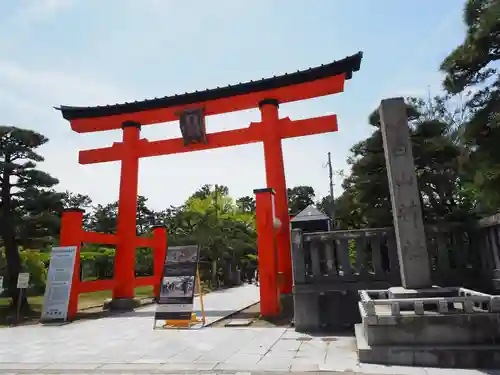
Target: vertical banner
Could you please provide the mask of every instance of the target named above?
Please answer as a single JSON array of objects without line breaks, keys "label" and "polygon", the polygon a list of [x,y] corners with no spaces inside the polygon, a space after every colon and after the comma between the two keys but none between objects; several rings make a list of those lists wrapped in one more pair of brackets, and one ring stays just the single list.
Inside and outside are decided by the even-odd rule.
[{"label": "vertical banner", "polygon": [[160,288],[160,294],[157,300],[158,302],[155,314],[155,320],[191,320],[191,315],[193,310],[194,294],[196,282],[196,273],[198,268],[199,254],[199,249],[198,245],[190,245],[186,246],[167,247],[167,253],[163,270],[162,280]]},{"label": "vertical banner", "polygon": [[77,246],[70,246],[66,247],[55,247],[52,249],[44,298],[44,302],[41,319],[43,321],[65,321],[67,318],[68,306],[74,270],[75,258],[77,251]]}]

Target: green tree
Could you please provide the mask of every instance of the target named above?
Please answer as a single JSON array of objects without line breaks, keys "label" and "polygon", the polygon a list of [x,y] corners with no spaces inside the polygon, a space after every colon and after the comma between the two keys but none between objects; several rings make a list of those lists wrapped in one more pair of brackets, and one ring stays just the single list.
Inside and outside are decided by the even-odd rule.
[{"label": "green tree", "polygon": [[[17,280],[22,265],[18,245],[23,242],[43,239],[50,234],[46,230],[52,225],[56,225],[57,220],[54,214],[60,208],[61,196],[49,189],[57,184],[58,180],[46,173],[36,168],[36,163],[44,161],[43,157],[36,152],[38,148],[48,142],[47,138],[36,132],[11,126],[0,126],[0,235],[5,250],[7,269],[7,285],[8,293],[15,305],[18,299]],[[26,298],[22,302],[22,307],[27,307]]]},{"label": "green tree", "polygon": [[298,186],[287,189],[287,195],[288,199],[289,211],[292,214],[297,214],[304,209],[310,205],[314,204],[315,193],[313,188],[309,186]]},{"label": "green tree", "polygon": [[256,247],[255,221],[253,213],[241,210],[228,194],[227,189],[212,189],[209,194],[207,189],[203,195],[193,194],[182,207],[171,211],[171,215],[168,221],[172,224],[169,228],[169,244],[173,245],[178,244],[196,243],[200,245],[202,264],[209,264],[212,282],[216,283],[218,275],[223,275],[227,281],[232,280],[232,276],[234,270],[243,266],[247,259],[247,255],[255,251]]},{"label": "green tree", "polygon": [[[459,171],[459,165],[461,146],[456,143],[451,135],[454,127],[449,121],[448,113],[446,100],[438,97],[427,100],[407,98],[410,131],[423,212],[426,221],[459,220],[466,217],[474,202],[469,198]],[[341,228],[385,226],[392,226],[392,213],[381,133],[377,110],[369,116],[369,123],[376,128],[370,137],[352,147],[349,162],[351,166],[351,173],[343,182],[344,193],[337,201],[337,219]]]},{"label": "green tree", "polygon": [[191,196],[191,198],[197,198],[204,199],[208,197],[213,196],[214,191],[218,191],[221,195],[226,196],[229,194],[229,190],[227,186],[221,185],[214,185],[206,184],[199,187],[201,188],[196,191]]},{"label": "green tree", "polygon": [[256,208],[256,202],[254,197],[248,196],[244,196],[236,200],[236,203],[239,209],[243,212],[254,213]]},{"label": "green tree", "polygon": [[90,230],[97,232],[104,233],[116,233],[117,226],[118,208],[118,202],[116,202],[105,205],[98,204],[94,209],[90,217],[89,222],[89,226]]},{"label": "green tree", "polygon": [[479,212],[486,214],[495,212],[500,205],[500,150],[498,146],[500,142],[500,75],[497,70],[500,57],[500,0],[468,0],[465,5],[463,17],[467,30],[463,42],[450,53],[441,65],[441,70],[446,73],[444,84],[445,89],[451,94],[465,95],[467,99],[467,105],[470,111],[470,118],[465,124],[461,133],[463,140],[469,147],[470,152],[466,170],[469,174],[472,181],[470,189],[478,203]]},{"label": "green tree", "polygon": [[66,190],[62,195],[62,204],[64,209],[75,209],[86,210],[83,219],[83,224],[84,228],[88,228],[90,219],[90,214],[89,210],[90,210],[92,206],[92,202],[91,198],[87,195],[78,193],[73,193]]},{"label": "green tree", "polygon": [[138,196],[137,211],[137,234],[141,236],[151,231],[152,227],[156,224],[156,215],[152,209],[148,208],[147,203],[147,198],[143,196]]}]

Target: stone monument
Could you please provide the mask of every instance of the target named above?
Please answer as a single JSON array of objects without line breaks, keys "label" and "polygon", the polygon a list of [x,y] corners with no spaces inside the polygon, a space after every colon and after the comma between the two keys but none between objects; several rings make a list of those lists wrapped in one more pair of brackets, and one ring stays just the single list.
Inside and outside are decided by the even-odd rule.
[{"label": "stone monument", "polygon": [[407,107],[402,97],[382,100],[379,111],[390,192],[402,285],[386,290],[361,290],[359,306],[362,322],[355,327],[359,358],[361,362],[398,365],[439,366],[443,367],[496,368],[500,366],[500,335],[500,297],[490,295],[459,287],[443,288],[432,285],[431,273],[425,235],[407,117]]},{"label": "stone monument", "polygon": [[405,101],[397,99],[389,99],[383,101],[380,107],[381,130],[389,185],[392,209],[394,213],[394,226],[398,252],[402,285],[406,289],[419,289],[430,288],[432,284],[421,209],[409,129],[408,127]]}]

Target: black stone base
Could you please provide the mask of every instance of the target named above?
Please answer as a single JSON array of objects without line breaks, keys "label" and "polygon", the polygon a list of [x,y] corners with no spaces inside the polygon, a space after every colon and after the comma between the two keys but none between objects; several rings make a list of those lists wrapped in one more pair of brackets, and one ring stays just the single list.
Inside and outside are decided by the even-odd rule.
[{"label": "black stone base", "polygon": [[136,308],[142,305],[139,299],[133,298],[117,298],[115,299],[110,299],[105,301],[104,303],[103,310],[120,311],[132,311]]},{"label": "black stone base", "polygon": [[292,320],[294,315],[293,294],[291,293],[289,294],[280,295],[280,301],[281,309],[280,316],[283,317],[290,318],[290,320]]}]

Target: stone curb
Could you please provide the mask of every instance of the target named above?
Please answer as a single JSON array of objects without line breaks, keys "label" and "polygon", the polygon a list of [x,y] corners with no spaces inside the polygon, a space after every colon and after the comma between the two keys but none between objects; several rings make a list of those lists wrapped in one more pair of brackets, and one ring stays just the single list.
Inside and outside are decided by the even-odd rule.
[{"label": "stone curb", "polygon": [[[99,368],[91,369],[87,368],[57,369],[46,369],[42,368],[38,369],[0,369],[0,375],[11,375],[15,374],[32,375],[54,375],[71,374],[75,375],[106,374],[138,374],[142,375],[151,374],[166,374],[181,373],[187,375],[195,374],[206,375],[213,375],[217,374],[226,375],[263,375],[308,374],[319,374],[323,375],[334,374],[357,375],[367,375],[363,373],[350,371],[321,370],[315,369],[308,370],[306,369],[295,371],[293,369],[271,370],[266,370],[265,366],[251,365],[245,369],[235,365],[233,369],[220,369],[216,366],[210,370],[207,369],[197,370],[193,368],[186,368],[180,363],[178,367],[171,363],[172,367],[164,369],[128,369],[124,367],[117,366],[116,369],[103,369]],[[379,373],[378,375],[384,375]]]},{"label": "stone curb", "polygon": [[223,320],[228,319],[244,310],[248,309],[248,308],[257,304],[261,302],[259,301],[252,303],[232,313],[228,315],[217,319],[205,325],[204,327],[209,327],[214,324]]},{"label": "stone curb", "polygon": [[231,362],[191,362],[133,363],[28,363],[0,362],[0,374],[85,374],[163,374],[168,373],[170,374],[179,372],[185,374],[191,373],[210,374],[225,374],[246,373],[244,374],[257,373],[281,374],[288,373],[308,373],[317,372],[354,374],[354,372],[344,371],[336,371],[328,365],[324,364],[301,363],[295,364],[278,363],[274,364],[264,363],[260,364]]}]

